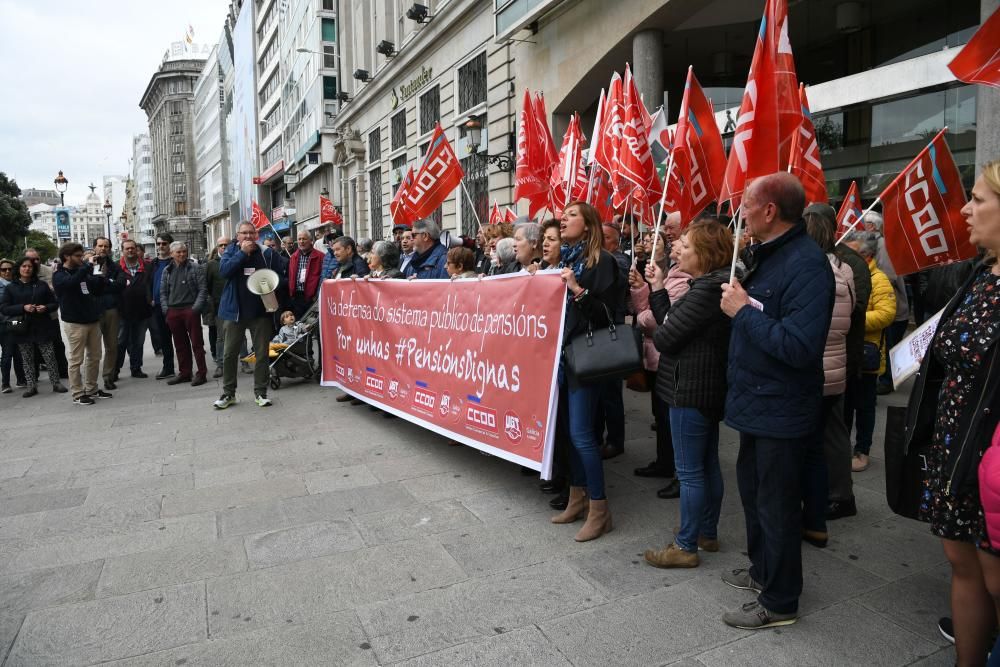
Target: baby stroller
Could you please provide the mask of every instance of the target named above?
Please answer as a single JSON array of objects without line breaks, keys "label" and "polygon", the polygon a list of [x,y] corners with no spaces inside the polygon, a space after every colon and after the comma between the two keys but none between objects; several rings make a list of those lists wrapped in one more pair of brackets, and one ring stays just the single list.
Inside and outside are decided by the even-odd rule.
[{"label": "baby stroller", "polygon": [[283,378],[299,378],[319,382],[321,378],[321,367],[314,341],[318,336],[318,300],[306,312],[300,321],[303,325],[305,330],[296,340],[283,349],[270,361],[269,386],[275,390],[280,389]]}]

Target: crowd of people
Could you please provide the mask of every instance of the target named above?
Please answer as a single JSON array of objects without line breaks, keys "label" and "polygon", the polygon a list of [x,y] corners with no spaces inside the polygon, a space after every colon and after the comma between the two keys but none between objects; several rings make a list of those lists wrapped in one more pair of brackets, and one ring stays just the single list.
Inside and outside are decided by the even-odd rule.
[{"label": "crowd of people", "polygon": [[[795,623],[802,586],[802,541],[822,549],[829,541],[828,522],[857,514],[851,475],[870,466],[878,396],[894,389],[886,352],[915,324],[945,309],[911,395],[906,439],[932,443],[921,513],[941,539],[952,570],[952,620],[942,619],[941,630],[955,638],[959,659],[975,665],[995,630],[1000,597],[1000,508],[985,510],[981,484],[1000,484],[978,473],[1000,415],[996,362],[1000,323],[1000,161],[986,166],[963,213],[981,258],[904,277],[892,271],[877,213],[867,213],[861,227],[840,240],[835,210],[824,203],[807,206],[799,180],[781,172],[752,181],[741,203],[746,232],[737,263],[729,220],[706,212],[690,222],[671,212],[656,232],[643,232],[630,215],[603,222],[592,205],[571,201],[557,219],[483,226],[476,238],[452,237],[430,218],[394,228],[392,240],[357,241],[334,230],[317,239],[308,231],[259,243],[257,228],[243,221],[232,238],[220,237],[203,264],[189,258],[187,245],[161,233],[155,257],[146,259],[134,241],[125,240],[115,262],[108,239],[99,239],[91,254],[75,242],[62,245],[54,271],[31,250],[19,261],[0,261],[0,312],[3,316],[3,393],[11,393],[11,369],[26,399],[38,394],[41,363],[55,392],[69,392],[80,406],[111,397],[128,355],[131,378],[145,379],[143,352],[147,330],[162,365],[155,379],[198,386],[207,383],[206,345],[223,390],[214,408],[234,406],[240,365],[252,373],[255,405],[268,407],[268,364],[247,362],[249,353],[288,343],[301,332],[299,321],[314,306],[322,280],[343,278],[456,280],[542,269],[558,270],[568,290],[563,345],[587,330],[630,321],[643,335],[642,369],[627,379],[586,383],[561,362],[553,478],[541,487],[552,496],[553,524],[583,522],[574,539],[589,542],[614,529],[602,463],[626,450],[623,386],[649,393],[656,457],[633,474],[663,480],[658,498],[680,498],[680,523],[669,542],[644,552],[650,566],[689,569],[720,548],[719,518],[725,491],[719,457],[720,424],[738,431],[737,485],[745,515],[748,567],[723,574],[724,583],[757,596],[723,618],[732,627],[755,629]],[[263,268],[278,273],[279,310],[271,314],[248,286],[249,276]]]}]

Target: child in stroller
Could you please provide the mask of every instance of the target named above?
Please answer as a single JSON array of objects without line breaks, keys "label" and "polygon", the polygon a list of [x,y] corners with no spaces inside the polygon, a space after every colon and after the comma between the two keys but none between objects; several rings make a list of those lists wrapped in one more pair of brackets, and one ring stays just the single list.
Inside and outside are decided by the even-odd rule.
[{"label": "child in stroller", "polygon": [[[274,389],[280,388],[282,378],[318,379],[320,374],[316,356],[313,349],[313,339],[312,332],[317,318],[316,305],[314,305],[305,313],[302,322],[297,322],[293,311],[283,311],[280,319],[282,326],[278,333],[271,341],[268,352],[270,364],[270,387]],[[255,362],[256,356],[253,354],[243,359],[248,362]]]}]

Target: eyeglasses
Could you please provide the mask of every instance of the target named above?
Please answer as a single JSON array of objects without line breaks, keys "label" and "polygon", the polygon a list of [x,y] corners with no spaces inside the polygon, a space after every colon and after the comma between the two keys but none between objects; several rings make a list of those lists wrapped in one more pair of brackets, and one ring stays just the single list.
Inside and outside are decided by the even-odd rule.
[{"label": "eyeglasses", "polygon": [[6,267],[0,267],[0,272],[6,272],[13,271],[13,267],[12,266],[8,266]]},{"label": "eyeglasses", "polygon": [[227,244],[223,243],[221,243],[217,245],[218,248],[222,248],[227,247]]}]

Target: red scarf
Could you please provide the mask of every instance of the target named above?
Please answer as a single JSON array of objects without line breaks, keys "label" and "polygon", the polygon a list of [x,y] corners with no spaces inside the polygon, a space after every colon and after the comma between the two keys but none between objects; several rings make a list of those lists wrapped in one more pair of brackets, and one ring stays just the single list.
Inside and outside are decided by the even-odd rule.
[{"label": "red scarf", "polygon": [[[122,270],[130,275],[132,275],[130,270],[127,265],[126,259],[123,256],[120,260],[120,266]],[[145,261],[141,258],[139,258],[138,263],[138,269],[135,273],[144,272],[144,267]]]}]

